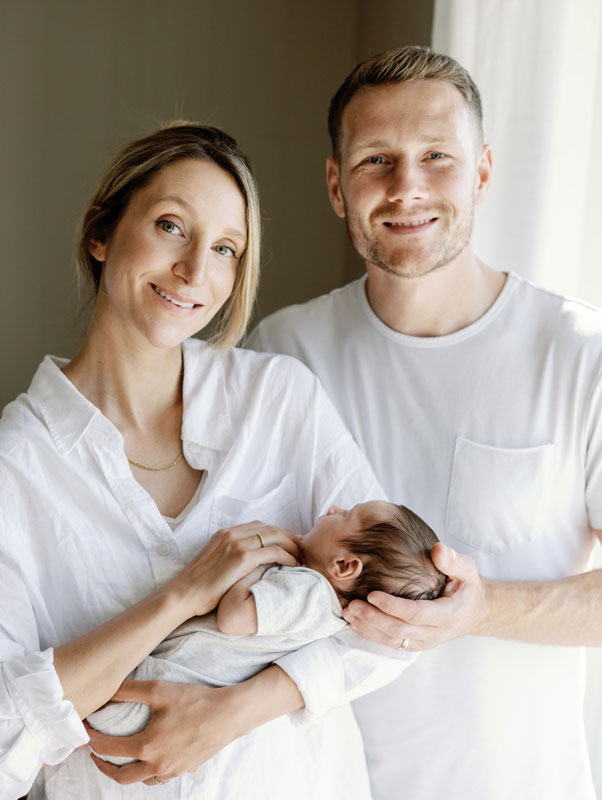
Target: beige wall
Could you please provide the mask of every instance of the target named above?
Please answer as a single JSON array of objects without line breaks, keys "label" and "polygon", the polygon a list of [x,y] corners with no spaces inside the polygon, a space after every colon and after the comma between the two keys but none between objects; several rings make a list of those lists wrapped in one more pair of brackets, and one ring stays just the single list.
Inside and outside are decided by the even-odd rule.
[{"label": "beige wall", "polygon": [[2,290],[0,294],[0,407],[25,388],[45,352],[72,356],[85,330],[86,316],[79,311],[71,254],[74,230],[86,201],[112,152],[122,143],[173,117],[188,117],[221,126],[237,137],[251,158],[261,186],[265,228],[264,270],[258,313],[324,292],[357,274],[358,266],[348,250],[343,224],[331,213],[323,186],[324,159],[327,153],[326,114],[329,98],[359,57],[405,42],[429,43],[433,0],[302,0],[102,0],[0,0],[1,25],[0,36],[0,105],[4,113],[0,134],[2,161]]}]

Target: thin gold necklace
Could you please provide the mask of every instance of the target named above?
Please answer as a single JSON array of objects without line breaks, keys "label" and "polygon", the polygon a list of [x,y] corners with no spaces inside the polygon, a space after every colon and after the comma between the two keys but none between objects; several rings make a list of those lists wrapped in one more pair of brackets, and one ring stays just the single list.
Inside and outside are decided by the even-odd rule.
[{"label": "thin gold necklace", "polygon": [[147,471],[166,471],[171,469],[177,465],[183,457],[183,450],[175,460],[164,466],[158,467],[152,467],[146,466],[129,458],[128,457],[128,461],[131,465]]}]

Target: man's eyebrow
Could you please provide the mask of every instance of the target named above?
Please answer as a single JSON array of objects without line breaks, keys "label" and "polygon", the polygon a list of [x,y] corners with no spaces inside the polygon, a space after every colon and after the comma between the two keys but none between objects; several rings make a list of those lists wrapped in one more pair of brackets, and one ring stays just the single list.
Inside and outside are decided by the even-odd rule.
[{"label": "man's eyebrow", "polygon": [[[157,198],[152,204],[153,206],[163,202],[175,202],[182,206],[192,213],[194,212],[194,208],[183,198],[178,195],[171,194]],[[225,234],[237,237],[246,242],[247,237],[245,232],[243,232],[235,228],[229,228],[224,231]]]},{"label": "man's eyebrow", "polygon": [[[353,145],[351,149],[354,152],[371,149],[387,149],[396,145],[390,141],[379,139],[360,141]],[[418,141],[423,144],[450,143],[452,139],[449,134],[435,135],[426,135],[418,137]]]}]

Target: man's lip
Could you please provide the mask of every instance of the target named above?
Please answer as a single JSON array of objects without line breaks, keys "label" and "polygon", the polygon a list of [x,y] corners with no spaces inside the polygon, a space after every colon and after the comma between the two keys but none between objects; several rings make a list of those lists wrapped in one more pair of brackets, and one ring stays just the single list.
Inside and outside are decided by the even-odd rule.
[{"label": "man's lip", "polygon": [[421,232],[431,227],[438,221],[438,217],[429,215],[420,217],[397,219],[389,219],[383,220],[382,224],[391,232],[395,234],[408,234]]},{"label": "man's lip", "polygon": [[410,217],[384,219],[383,224],[392,227],[414,227],[431,223],[437,220],[439,218],[433,215],[425,214],[427,215],[418,215]]},{"label": "man's lip", "polygon": [[158,293],[157,289],[175,300],[180,303],[192,304],[196,307],[202,305],[193,298],[183,296],[171,290],[157,284],[152,283],[150,284],[154,292]]}]

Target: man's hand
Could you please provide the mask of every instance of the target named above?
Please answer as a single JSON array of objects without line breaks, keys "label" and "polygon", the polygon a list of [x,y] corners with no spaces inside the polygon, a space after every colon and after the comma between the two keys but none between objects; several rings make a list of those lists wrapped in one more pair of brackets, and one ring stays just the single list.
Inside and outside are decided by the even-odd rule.
[{"label": "man's hand", "polygon": [[398,649],[405,640],[407,651],[420,651],[429,649],[449,640],[460,636],[479,633],[486,614],[487,598],[487,584],[478,574],[474,559],[458,553],[439,542],[432,548],[431,555],[434,563],[449,579],[442,596],[434,600],[410,600],[393,596],[380,591],[374,591],[368,595],[368,602],[354,600],[344,609],[343,616],[357,634],[380,644]]}]

